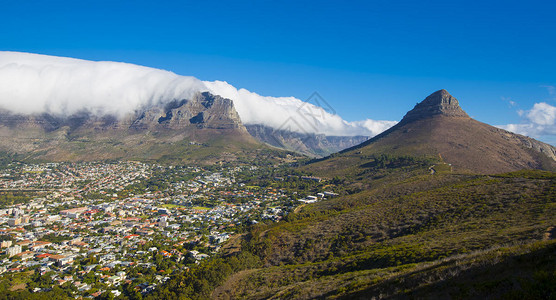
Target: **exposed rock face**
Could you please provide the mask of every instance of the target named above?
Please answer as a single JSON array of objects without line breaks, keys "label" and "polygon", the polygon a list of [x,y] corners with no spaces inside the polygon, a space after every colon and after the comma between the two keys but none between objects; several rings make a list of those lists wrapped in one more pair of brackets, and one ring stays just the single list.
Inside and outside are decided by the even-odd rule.
[{"label": "exposed rock face", "polygon": [[206,92],[197,94],[190,100],[175,100],[169,103],[164,107],[153,107],[139,114],[135,118],[132,122],[130,127],[136,129],[149,129],[162,127],[168,129],[181,129],[188,126],[193,125],[199,128],[224,129],[237,129],[244,130],[239,115],[235,109],[232,101]]},{"label": "exposed rock face", "polygon": [[163,107],[154,106],[126,117],[121,120],[113,116],[108,115],[102,116],[96,116],[86,112],[82,112],[66,117],[45,114],[35,115],[16,115],[4,110],[0,112],[0,126],[11,128],[20,127],[42,129],[48,132],[57,130],[63,127],[68,127],[71,131],[79,129],[85,126],[89,129],[95,129],[100,131],[110,129],[125,129],[129,128],[138,130],[153,129],[182,129],[193,125],[198,128],[223,129],[236,129],[245,130],[238,114],[231,100],[205,92],[196,94],[191,100],[174,100]]},{"label": "exposed rock face", "polygon": [[258,143],[247,133],[231,100],[205,92],[196,94],[192,99],[175,100],[164,105],[157,105],[145,108],[122,118],[118,118],[109,115],[99,116],[86,112],[82,112],[69,116],[56,116],[47,114],[33,115],[18,115],[0,109],[0,134],[2,140],[0,151],[18,154],[33,158],[42,158],[52,160],[91,160],[113,158],[156,158],[161,155],[173,155],[181,150],[173,146],[184,141],[190,141],[197,144],[216,139],[227,144],[254,145]]},{"label": "exposed rock face", "polygon": [[[385,153],[397,155],[406,155],[436,157],[453,166],[456,171],[471,171],[476,173],[491,174],[526,169],[535,169],[556,170],[556,148],[542,142],[479,122],[469,117],[461,108],[458,101],[445,90],[440,90],[430,95],[405,115],[401,122],[386,131],[359,145],[343,151],[342,155],[371,155]],[[341,157],[335,159],[341,160]]]},{"label": "exposed rock face", "polygon": [[306,134],[283,130],[277,130],[267,126],[261,125],[246,125],[248,132],[256,139],[272,146],[304,154],[313,157],[323,157],[361,143],[370,138],[366,136],[326,136],[322,134]]},{"label": "exposed rock face", "polygon": [[526,148],[528,148],[545,155],[555,161],[556,161],[556,148],[550,145],[536,140],[525,136],[512,133],[502,129],[496,128],[498,132],[502,135],[502,137],[508,140],[521,145]]},{"label": "exposed rock face", "polygon": [[442,89],[432,94],[418,104],[410,111],[406,114],[400,123],[405,123],[421,119],[432,117],[436,115],[440,115],[452,117],[457,117],[470,118],[467,114],[459,105],[458,100],[448,93],[446,90]]}]

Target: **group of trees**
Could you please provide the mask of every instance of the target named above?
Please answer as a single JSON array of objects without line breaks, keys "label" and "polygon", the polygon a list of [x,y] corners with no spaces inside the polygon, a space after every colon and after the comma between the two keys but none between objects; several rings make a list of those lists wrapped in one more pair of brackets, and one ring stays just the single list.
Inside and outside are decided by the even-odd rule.
[{"label": "group of trees", "polygon": [[214,288],[221,284],[232,274],[240,271],[246,269],[256,268],[261,266],[261,261],[258,257],[246,251],[242,251],[237,255],[225,257],[220,257],[202,261],[199,265],[192,268],[175,276],[165,284],[159,287],[154,293],[150,294],[144,298],[148,299],[205,299],[209,298]]},{"label": "group of trees", "polygon": [[37,195],[33,192],[21,191],[1,191],[0,194],[0,207],[2,208],[10,206],[16,204],[23,203],[27,202],[35,197]]}]

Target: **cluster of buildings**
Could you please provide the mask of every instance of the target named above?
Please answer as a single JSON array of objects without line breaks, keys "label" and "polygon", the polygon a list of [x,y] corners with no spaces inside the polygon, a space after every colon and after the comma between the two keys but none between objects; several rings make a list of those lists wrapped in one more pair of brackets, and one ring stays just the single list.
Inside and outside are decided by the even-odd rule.
[{"label": "cluster of buildings", "polygon": [[50,195],[54,197],[60,194],[67,194],[70,190],[74,192],[86,192],[89,190],[108,189],[121,190],[125,186],[141,179],[147,178],[152,175],[153,170],[161,166],[136,162],[107,163],[85,162],[83,163],[58,163],[30,164],[14,163],[10,165],[9,169],[0,172],[0,190],[17,189],[55,189],[59,192]]},{"label": "cluster of buildings", "polygon": [[[0,208],[0,274],[33,270],[51,278],[57,285],[72,284],[83,295],[91,296],[101,290],[109,290],[122,284],[131,285],[142,293],[147,293],[169,278],[171,274],[210,256],[220,250],[221,245],[234,234],[236,226],[247,222],[255,223],[262,220],[279,220],[299,203],[287,192],[277,188],[255,188],[236,183],[243,167],[225,168],[214,171],[191,167],[170,167],[134,162],[113,163],[70,163],[26,165],[16,164],[0,172],[0,192],[29,192],[31,199]],[[323,193],[318,198],[334,195]],[[153,178],[162,178],[163,182],[156,182]]]}]

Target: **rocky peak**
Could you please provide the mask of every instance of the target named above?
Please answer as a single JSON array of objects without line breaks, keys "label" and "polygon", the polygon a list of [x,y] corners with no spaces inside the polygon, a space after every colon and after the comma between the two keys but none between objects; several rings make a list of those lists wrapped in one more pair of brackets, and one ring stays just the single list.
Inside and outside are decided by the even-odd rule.
[{"label": "rocky peak", "polygon": [[189,126],[194,126],[200,128],[225,129],[238,129],[246,131],[237,112],[234,107],[232,100],[206,92],[199,92],[194,95],[188,100],[176,100],[169,103],[164,107],[156,106],[142,112],[140,116],[132,120],[131,128],[138,129],[148,129],[162,128],[179,130]]},{"label": "rocky peak", "polygon": [[437,115],[441,115],[453,117],[461,117],[470,118],[467,114],[459,105],[458,100],[443,89],[433,93],[426,98],[405,115],[401,122],[401,123],[405,123],[420,119],[428,118]]}]

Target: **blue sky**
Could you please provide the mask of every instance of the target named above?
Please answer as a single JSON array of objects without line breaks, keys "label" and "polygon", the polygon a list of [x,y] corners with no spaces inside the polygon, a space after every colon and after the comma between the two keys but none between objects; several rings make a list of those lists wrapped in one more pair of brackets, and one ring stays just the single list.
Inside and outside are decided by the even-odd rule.
[{"label": "blue sky", "polygon": [[[535,103],[543,102],[556,107],[556,93],[552,87],[556,85],[556,22],[554,16],[556,5],[546,1],[485,1],[474,3],[467,1],[314,1],[21,1],[4,0],[0,12],[0,49],[97,60],[121,61],[169,70],[182,75],[191,75],[203,80],[224,80],[235,86],[268,96],[294,96],[303,100],[318,91],[342,117],[348,120],[375,119],[398,120],[419,101],[438,89],[445,88],[456,97],[467,112],[478,120],[491,124],[529,124],[534,116],[530,111]],[[556,131],[553,123],[552,127],[539,133],[542,140],[556,145]]]}]

